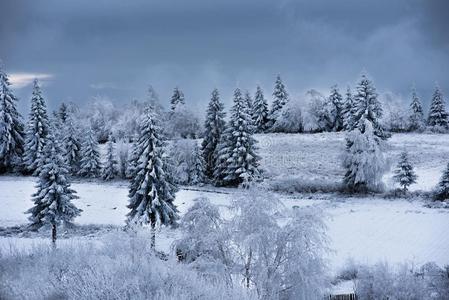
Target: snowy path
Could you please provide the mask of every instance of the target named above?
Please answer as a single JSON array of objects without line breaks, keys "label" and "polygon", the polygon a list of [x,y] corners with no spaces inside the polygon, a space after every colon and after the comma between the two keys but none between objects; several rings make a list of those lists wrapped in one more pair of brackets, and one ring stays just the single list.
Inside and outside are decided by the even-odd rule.
[{"label": "snowy path", "polygon": [[[383,260],[390,262],[403,262],[407,260],[419,263],[434,261],[441,265],[449,264],[449,236],[447,232],[449,225],[449,210],[424,208],[421,202],[410,202],[403,200],[387,200],[375,198],[360,198],[330,199],[326,196],[319,200],[317,195],[313,199],[288,196],[279,196],[286,206],[320,205],[329,216],[328,222],[331,247],[335,252],[330,258],[331,266],[334,270],[343,265],[347,259],[351,258],[361,262],[373,263]],[[94,182],[80,182],[72,184],[81,199],[75,200],[76,205],[84,210],[82,215],[75,221],[79,224],[100,224],[123,225],[127,211],[127,186],[125,182],[100,183]],[[32,204],[30,197],[34,190],[35,179],[30,177],[20,177],[0,176],[0,183],[0,226],[11,226],[27,223],[27,217],[24,213]],[[229,194],[184,190],[180,190],[175,200],[182,215],[197,196],[205,196],[223,208],[223,213],[232,198],[234,189]],[[42,242],[47,244],[48,240],[23,238],[0,238],[0,249],[7,249],[11,247],[30,247],[34,244]],[[164,228],[157,243],[166,251],[177,232]],[[80,237],[62,243],[86,242]]]}]

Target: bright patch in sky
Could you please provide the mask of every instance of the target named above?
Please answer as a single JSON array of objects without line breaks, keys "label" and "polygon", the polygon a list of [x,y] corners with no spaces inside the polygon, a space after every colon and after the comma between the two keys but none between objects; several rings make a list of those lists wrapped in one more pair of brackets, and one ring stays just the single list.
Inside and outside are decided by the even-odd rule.
[{"label": "bright patch in sky", "polygon": [[29,85],[33,82],[34,79],[38,79],[42,81],[45,81],[50,79],[53,78],[53,74],[39,73],[11,73],[9,76],[10,81],[14,88],[21,88],[25,87]]}]

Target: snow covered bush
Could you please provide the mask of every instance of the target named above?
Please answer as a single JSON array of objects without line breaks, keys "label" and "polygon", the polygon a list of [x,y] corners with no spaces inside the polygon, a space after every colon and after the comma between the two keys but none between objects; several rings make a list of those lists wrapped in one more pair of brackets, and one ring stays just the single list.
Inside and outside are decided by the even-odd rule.
[{"label": "snow covered bush", "polygon": [[427,290],[424,280],[416,274],[410,266],[406,264],[393,267],[385,263],[379,263],[375,265],[363,267],[358,270],[356,289],[355,291],[359,299],[404,299],[410,300],[431,299],[430,295]]},{"label": "snow covered bush", "polygon": [[299,100],[291,100],[285,104],[281,110],[281,111],[271,130],[273,132],[295,133],[299,133],[303,132],[302,104]]},{"label": "snow covered bush", "polygon": [[333,193],[342,191],[343,187],[341,182],[337,182],[333,179],[319,178],[314,178],[290,176],[286,177],[281,176],[281,178],[276,178],[269,181],[269,189],[276,192],[287,193]]},{"label": "snow covered bush", "polygon": [[147,239],[147,233],[142,232],[132,235],[125,232],[117,231],[99,239],[99,243],[77,243],[59,247],[56,251],[46,246],[32,248],[32,252],[24,251],[18,251],[10,254],[0,255],[0,299],[84,299],[88,300],[101,299],[178,299],[182,300],[199,299],[258,299],[248,291],[236,285],[231,287],[222,281],[213,281],[197,273],[191,266],[177,263],[174,258],[170,258],[166,261],[160,260],[149,247]]},{"label": "snow covered bush", "polygon": [[205,181],[204,174],[204,161],[196,141],[194,140],[190,140],[180,139],[172,142],[170,148],[170,156],[173,164],[174,172],[174,177],[175,181],[179,184],[186,185],[194,185],[206,182]]},{"label": "snow covered bush", "polygon": [[182,218],[180,223],[183,234],[182,238],[178,240],[174,243],[174,248],[179,260],[183,262],[188,263],[201,274],[217,280],[226,280],[229,284],[231,281],[231,272],[232,264],[231,241],[228,233],[224,227],[224,221],[221,216],[217,206],[213,205],[207,198],[202,197],[195,199],[193,204]]}]

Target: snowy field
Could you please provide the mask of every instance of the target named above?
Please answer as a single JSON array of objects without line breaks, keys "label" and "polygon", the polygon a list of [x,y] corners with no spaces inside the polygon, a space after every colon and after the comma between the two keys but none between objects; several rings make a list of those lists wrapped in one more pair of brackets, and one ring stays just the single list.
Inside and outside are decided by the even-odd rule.
[{"label": "snowy field", "polygon": [[[446,231],[449,226],[449,209],[426,208],[421,200],[410,201],[402,199],[383,199],[379,197],[358,198],[341,196],[334,194],[279,194],[278,196],[287,207],[310,205],[318,205],[326,212],[331,241],[330,248],[334,250],[329,257],[331,268],[337,271],[350,258],[358,262],[371,264],[379,261],[398,262],[410,261],[417,264],[434,261],[440,265],[449,264],[449,236]],[[262,163],[267,179],[289,177],[339,180],[342,172],[340,165],[339,153],[344,144],[344,134],[288,135],[259,135]],[[75,200],[75,204],[84,211],[77,219],[75,223],[85,225],[89,224],[122,226],[127,213],[127,181],[108,182],[83,180],[74,182],[72,186],[77,192],[80,199]],[[405,145],[416,167],[419,178],[415,189],[429,190],[437,183],[442,170],[449,159],[449,139],[444,135],[430,135],[396,134],[390,140],[390,148],[387,154],[394,161]],[[0,227],[8,227],[27,223],[27,216],[23,213],[32,206],[31,195],[34,191],[35,177],[0,176],[1,198]],[[196,197],[205,196],[221,207],[224,214],[235,193],[240,191],[233,189],[207,189],[213,192],[182,189],[177,193],[176,204],[182,214],[190,207]],[[4,237],[0,238],[0,249],[6,252],[16,248],[26,248],[41,243],[50,243],[48,238],[32,238],[16,236]],[[178,234],[177,230],[163,229],[158,236],[157,245],[161,250],[169,251],[171,242]],[[95,242],[94,235],[73,237],[60,243]],[[389,175],[384,180],[389,184]]]}]

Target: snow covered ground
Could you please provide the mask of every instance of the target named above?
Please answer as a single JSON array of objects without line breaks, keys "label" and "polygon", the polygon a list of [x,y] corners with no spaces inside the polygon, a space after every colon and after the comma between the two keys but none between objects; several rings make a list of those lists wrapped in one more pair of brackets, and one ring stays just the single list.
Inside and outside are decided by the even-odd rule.
[{"label": "snow covered ground", "polygon": [[[350,258],[362,263],[374,263],[380,261],[397,262],[412,261],[417,264],[434,261],[441,265],[449,264],[449,237],[446,232],[449,227],[449,210],[445,209],[425,208],[422,201],[388,200],[377,198],[344,198],[333,195],[316,194],[312,195],[278,195],[287,207],[309,205],[319,205],[328,216],[327,222],[331,241],[330,247],[335,251],[329,257],[332,270],[338,270]],[[127,211],[127,182],[119,181],[113,183],[93,182],[78,182],[73,184],[73,188],[78,191],[79,199],[74,202],[84,212],[75,222],[81,224],[123,225]],[[31,206],[30,195],[34,192],[35,179],[31,177],[23,177],[1,176],[0,181],[1,198],[0,227],[12,226],[27,223],[27,217],[23,212]],[[221,207],[224,213],[236,190],[228,190],[229,194],[199,191],[181,190],[177,195],[176,202],[182,215],[198,196],[206,196]],[[49,238],[27,238],[15,237],[0,237],[0,249],[7,251],[16,248],[31,248],[34,244],[49,243]],[[169,251],[170,243],[179,234],[175,230],[163,229],[158,236],[157,244],[161,250]],[[77,237],[66,240],[61,240],[61,244],[95,242],[95,238],[89,237]]]}]

